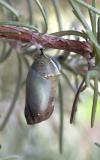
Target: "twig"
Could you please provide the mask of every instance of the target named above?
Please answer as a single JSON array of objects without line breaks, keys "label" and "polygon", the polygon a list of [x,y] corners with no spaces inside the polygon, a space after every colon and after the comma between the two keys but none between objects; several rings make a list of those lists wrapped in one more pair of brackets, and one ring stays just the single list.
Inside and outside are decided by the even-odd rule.
[{"label": "twig", "polygon": [[91,44],[91,43],[84,41],[70,40],[59,37],[56,36],[43,34],[38,32],[34,32],[34,31],[18,27],[12,26],[0,26],[0,38],[3,38],[16,40],[22,42],[20,43],[25,43],[25,42],[29,43],[29,42],[35,45],[39,48],[50,48],[55,49],[66,50],[70,52],[74,52],[79,54],[86,58],[86,59],[91,58],[92,58],[93,54],[93,48]]},{"label": "twig", "polygon": [[83,79],[79,87],[75,96],[73,104],[72,109],[70,120],[70,124],[71,122],[72,124],[75,117],[75,113],[77,112],[77,104],[79,97],[80,93],[82,90],[83,85],[85,81],[85,79]]}]

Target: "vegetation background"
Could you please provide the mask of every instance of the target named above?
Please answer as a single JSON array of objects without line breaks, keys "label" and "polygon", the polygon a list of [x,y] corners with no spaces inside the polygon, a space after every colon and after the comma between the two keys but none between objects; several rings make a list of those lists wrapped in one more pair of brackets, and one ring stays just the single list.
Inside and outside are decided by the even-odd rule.
[{"label": "vegetation background", "polygon": [[[36,125],[31,126],[27,126],[24,115],[25,99],[25,81],[29,67],[33,61],[34,53],[37,52],[36,48],[27,48],[22,50],[23,46],[20,47],[16,42],[12,42],[11,40],[10,45],[7,40],[0,40],[0,119],[1,127],[4,120],[9,109],[13,106],[13,112],[11,112],[9,120],[6,121],[7,124],[5,126],[0,132],[0,160],[64,160],[100,160],[100,148],[96,145],[99,145],[100,141],[100,96],[98,99],[97,111],[96,116],[94,128],[90,127],[91,108],[93,95],[93,90],[90,88],[88,88],[81,94],[78,106],[78,111],[74,125],[69,123],[71,110],[74,97],[76,90],[81,78],[80,74],[77,68],[84,64],[80,56],[76,54],[68,57],[67,65],[64,71],[66,74],[66,79],[62,75],[60,76],[62,91],[63,101],[63,138],[62,136],[63,143],[61,147],[61,132],[59,130],[60,119],[61,117],[60,113],[59,90],[57,92],[56,96],[55,109],[52,115],[48,120]],[[20,23],[29,24],[34,26],[39,29],[40,32],[45,32],[46,25],[41,10],[37,4],[38,1],[32,0],[0,0],[0,22],[19,21]],[[67,0],[40,0],[41,5],[44,9],[48,28],[47,33],[49,34],[63,30],[76,30],[80,31],[83,29],[81,24],[73,14],[72,9]],[[60,51],[52,49],[47,49],[45,53],[53,56],[57,54],[59,55],[65,52],[64,51]],[[81,6],[80,7],[83,14],[90,25],[89,17],[87,9]],[[77,37],[73,36],[65,36],[69,39],[77,39]],[[100,1],[98,0],[96,2],[98,9],[100,9]],[[22,83],[18,91],[18,83],[20,79]],[[21,65],[18,62],[18,54],[20,57]],[[10,5],[14,9],[13,13],[9,7]],[[63,149],[63,153],[61,155],[58,151]],[[91,3],[91,1],[87,0],[86,3]],[[21,77],[19,71],[21,66]],[[18,92],[18,99],[16,92]],[[6,6],[7,3],[9,6]]]}]

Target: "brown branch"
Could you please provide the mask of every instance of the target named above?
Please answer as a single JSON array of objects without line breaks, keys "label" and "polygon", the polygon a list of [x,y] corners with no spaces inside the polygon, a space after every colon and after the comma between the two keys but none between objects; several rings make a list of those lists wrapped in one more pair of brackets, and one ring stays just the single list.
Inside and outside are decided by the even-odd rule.
[{"label": "brown branch", "polygon": [[[75,96],[72,108],[70,119],[70,123],[73,123],[75,116],[76,111],[77,113],[77,103],[79,99],[80,92],[81,92],[83,88],[82,88],[85,81],[85,79],[83,79],[79,87]],[[84,87],[84,89],[85,89],[85,88]]]},{"label": "brown branch", "polygon": [[30,42],[40,48],[42,47],[45,48],[50,48],[55,49],[66,50],[70,52],[75,52],[81,55],[86,58],[90,58],[94,55],[91,54],[93,54],[93,50],[92,45],[88,42],[84,41],[70,40],[62,38],[57,36],[49,35],[45,35],[41,33],[35,32],[34,31],[22,28],[13,26],[0,26],[0,38],[3,38],[16,40],[22,42],[20,43]]}]

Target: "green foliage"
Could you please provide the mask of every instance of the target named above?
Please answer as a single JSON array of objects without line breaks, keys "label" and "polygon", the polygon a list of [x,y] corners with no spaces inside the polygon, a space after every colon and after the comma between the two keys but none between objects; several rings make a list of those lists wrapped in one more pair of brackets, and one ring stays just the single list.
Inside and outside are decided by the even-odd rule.
[{"label": "green foliage", "polygon": [[[92,45],[93,49],[93,57],[91,58],[85,59],[75,53],[70,53],[67,51],[63,51],[45,50],[46,54],[53,52],[49,55],[53,55],[58,63],[60,63],[62,70],[62,76],[58,86],[59,90],[59,97],[57,101],[59,105],[60,122],[59,133],[59,146],[61,154],[62,152],[63,148],[63,144],[64,112],[65,107],[63,101],[64,93],[66,93],[63,88],[65,87],[64,79],[66,80],[66,84],[70,89],[76,97],[75,96],[73,107],[75,109],[77,109],[77,104],[80,99],[79,96],[81,92],[84,88],[89,87],[94,91],[92,108],[91,121],[91,127],[93,127],[94,123],[95,116],[97,103],[98,99],[98,95],[100,95],[99,91],[100,69],[100,20],[99,15],[100,17],[100,11],[96,7],[96,1],[92,0],[91,4],[87,4],[87,3],[81,0],[67,0],[74,14],[79,22],[82,26],[82,31],[77,31],[77,25],[73,27],[74,21],[70,22],[70,30],[67,30],[62,21],[61,13],[62,9],[62,5],[67,9],[66,0],[63,5],[59,0],[54,0],[46,2],[37,0],[33,1],[31,0],[27,0],[24,2],[18,2],[16,0],[14,4],[11,0],[0,0],[0,7],[3,8],[3,16],[6,17],[6,20],[0,20],[0,26],[6,25],[29,29],[36,32],[41,32],[44,34],[48,34],[57,36],[62,37],[66,37],[66,35],[68,39],[74,38],[72,39],[81,41],[81,39],[88,42]],[[3,40],[1,49],[0,62],[1,65],[8,60],[12,53],[16,53],[17,57],[17,63],[18,69],[16,85],[12,100],[8,111],[0,127],[1,131],[5,127],[14,109],[17,100],[21,90],[25,83],[26,77],[26,73],[23,68],[29,68],[31,61],[33,61],[35,53],[39,52],[35,45],[29,44],[24,44],[24,46],[20,43],[16,41],[16,42],[9,40]],[[52,17],[55,15],[57,22],[58,31],[52,32],[49,28],[50,16]],[[19,3],[24,6],[25,3],[27,7],[27,11],[24,17],[24,14],[22,19],[21,13],[15,9],[15,5]],[[26,155],[26,159],[31,160],[33,155],[35,158],[44,159],[42,160],[48,159],[48,151],[47,154],[41,153],[43,157],[40,157],[35,153],[32,155]],[[85,15],[83,14],[82,9],[88,12],[90,21],[90,25],[89,25]],[[11,156],[12,157],[8,157],[2,158],[2,160],[11,159],[21,160],[21,157]],[[73,114],[72,121],[75,120],[75,113],[71,113]],[[82,85],[80,89],[79,84],[82,78]],[[50,157],[50,159],[54,159],[54,155]],[[53,29],[56,28],[54,23],[53,25]],[[55,159],[60,159],[58,155]],[[49,4],[51,8],[48,9],[48,4]],[[53,11],[51,6],[55,7]],[[51,11],[49,14],[48,10],[50,9]],[[7,35],[7,32],[2,33]],[[41,19],[42,16],[42,21]],[[78,86],[77,84],[78,81]]]}]

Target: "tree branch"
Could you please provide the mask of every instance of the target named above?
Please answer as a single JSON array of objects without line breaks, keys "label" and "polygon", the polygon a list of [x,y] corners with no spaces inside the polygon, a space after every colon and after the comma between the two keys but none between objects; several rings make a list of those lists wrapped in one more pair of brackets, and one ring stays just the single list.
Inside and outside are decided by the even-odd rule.
[{"label": "tree branch", "polygon": [[12,26],[8,26],[8,25],[6,26],[0,26],[0,38],[3,38],[16,40],[21,42],[22,43],[31,43],[35,45],[39,48],[43,47],[44,48],[50,48],[55,49],[66,50],[70,52],[74,52],[79,54],[88,59],[89,57],[90,59],[93,55],[93,48],[91,44],[91,43],[84,41],[70,40],[66,39],[56,36],[50,35],[46,35],[38,32],[18,27]]}]

